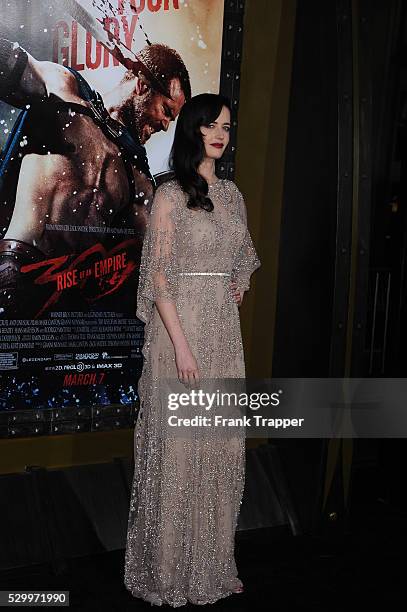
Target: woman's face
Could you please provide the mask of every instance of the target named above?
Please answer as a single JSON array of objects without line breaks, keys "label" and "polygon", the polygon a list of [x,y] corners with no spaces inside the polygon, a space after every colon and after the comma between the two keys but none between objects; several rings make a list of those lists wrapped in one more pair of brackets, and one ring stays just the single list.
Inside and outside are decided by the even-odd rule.
[{"label": "woman's face", "polygon": [[219,159],[223,154],[229,142],[230,136],[230,112],[228,108],[224,106],[222,109],[220,114],[216,120],[208,126],[201,126],[200,130],[202,134],[205,149],[206,157],[213,159]]}]

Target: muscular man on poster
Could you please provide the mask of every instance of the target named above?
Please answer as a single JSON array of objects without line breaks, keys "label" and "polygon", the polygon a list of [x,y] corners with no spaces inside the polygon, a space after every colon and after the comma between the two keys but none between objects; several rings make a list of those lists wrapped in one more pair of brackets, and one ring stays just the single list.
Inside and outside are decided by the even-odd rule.
[{"label": "muscular man on poster", "polygon": [[[141,63],[127,71],[117,87],[93,104],[84,97],[82,88],[87,85],[76,72],[56,63],[36,60],[16,43],[0,38],[0,98],[13,106],[29,110],[31,117],[22,131],[20,154],[21,160],[13,212],[6,233],[0,243],[0,309],[22,306],[16,302],[29,296],[22,296],[20,268],[30,262],[53,258],[66,254],[79,254],[96,243],[97,227],[102,229],[98,242],[108,244],[109,234],[102,231],[105,227],[131,227],[143,233],[151,202],[153,189],[143,146],[153,133],[167,129],[191,94],[188,71],[178,53],[164,45],[156,44],[145,46],[138,55]],[[116,137],[126,130],[136,148],[129,153]],[[90,226],[93,232],[51,230],[65,225]]]}]

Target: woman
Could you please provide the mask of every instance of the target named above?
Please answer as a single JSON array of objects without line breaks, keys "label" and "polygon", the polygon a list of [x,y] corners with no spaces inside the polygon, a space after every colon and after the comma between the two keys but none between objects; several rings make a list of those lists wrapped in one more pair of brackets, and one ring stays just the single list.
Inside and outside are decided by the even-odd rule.
[{"label": "woman", "polygon": [[214,433],[205,438],[173,437],[165,434],[159,380],[174,378],[185,385],[195,385],[203,378],[245,378],[245,367],[238,309],[252,273],[260,264],[248,230],[245,202],[233,181],[218,179],[215,174],[215,161],[221,157],[229,143],[230,107],[228,100],[218,95],[202,94],[193,98],[183,106],[178,119],[172,153],[172,166],[176,178],[158,187],[153,203],[143,245],[137,301],[137,316],[145,322],[144,363],[139,385],[140,411],[135,430],[135,469],[129,517],[125,566],[125,584],[134,596],[158,605],[166,603],[176,608],[189,602],[197,604],[212,603],[235,592],[242,592],[243,586],[237,575],[234,553],[234,538],[244,485],[245,453],[244,435],[220,439]]}]

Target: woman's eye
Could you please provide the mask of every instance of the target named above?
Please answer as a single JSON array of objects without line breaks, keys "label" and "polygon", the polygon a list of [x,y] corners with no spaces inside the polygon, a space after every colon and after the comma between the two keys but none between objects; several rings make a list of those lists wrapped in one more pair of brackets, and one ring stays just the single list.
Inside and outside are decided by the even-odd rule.
[{"label": "woman's eye", "polygon": [[228,126],[224,126],[224,130],[227,132],[231,131],[230,130],[230,127]]},{"label": "woman's eye", "polygon": [[214,123],[210,123],[208,127],[210,128],[214,128],[215,126],[215,124]]}]

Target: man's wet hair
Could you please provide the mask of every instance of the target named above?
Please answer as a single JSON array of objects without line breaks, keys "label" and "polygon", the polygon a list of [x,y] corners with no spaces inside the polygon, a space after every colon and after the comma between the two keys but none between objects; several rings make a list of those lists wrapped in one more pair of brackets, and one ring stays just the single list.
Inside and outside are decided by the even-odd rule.
[{"label": "man's wet hair", "polygon": [[[178,52],[164,44],[156,43],[155,44],[147,45],[136,54],[140,61],[140,65],[138,67],[150,83],[151,87],[165,92],[170,98],[169,91],[171,79],[178,78],[186,101],[191,98],[191,87],[189,73],[181,57]],[[135,71],[131,70],[127,70],[123,78],[123,82],[133,79],[135,75]]]}]

